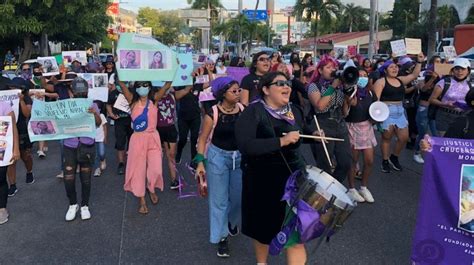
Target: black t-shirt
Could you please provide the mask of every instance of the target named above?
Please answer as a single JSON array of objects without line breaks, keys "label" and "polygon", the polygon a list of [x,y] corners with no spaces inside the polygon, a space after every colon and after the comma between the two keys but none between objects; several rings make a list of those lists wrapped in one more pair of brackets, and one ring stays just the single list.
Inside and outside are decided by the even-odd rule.
[{"label": "black t-shirt", "polygon": [[240,85],[242,89],[248,90],[249,92],[249,103],[255,100],[259,95],[258,88],[260,80],[263,77],[257,75],[253,73],[250,73],[243,78]]},{"label": "black t-shirt", "polygon": [[[235,124],[241,113],[240,111],[234,114],[229,114],[223,113],[217,106],[218,114],[218,118],[216,126],[214,129],[213,136],[211,140],[212,144],[221,149],[228,151],[234,151],[238,149],[235,134]],[[207,113],[213,120],[213,109],[211,108]]]},{"label": "black t-shirt", "polygon": [[[438,77],[437,77],[432,84],[430,89],[425,91],[421,91],[420,89],[420,97],[419,99],[424,101],[428,101],[431,95],[436,84],[439,82],[440,78]],[[426,75],[424,79],[426,85],[429,81],[432,77],[432,75]]]},{"label": "black t-shirt", "polygon": [[118,97],[121,93],[116,89],[113,90],[109,92],[107,105],[113,106],[112,107],[112,112],[116,115],[117,115],[121,118],[129,117],[130,116],[129,114],[125,112],[120,110],[113,107]]},{"label": "black t-shirt", "polygon": [[298,92],[300,92],[304,98],[308,99],[307,92],[303,83],[295,78],[292,81],[292,90],[290,96],[290,102],[291,102],[296,105],[300,106],[301,105],[298,97]]},{"label": "black t-shirt", "polygon": [[[454,120],[449,126],[444,136],[446,138],[470,139],[474,139],[474,111],[471,110],[469,113],[467,113],[465,117],[460,117]],[[467,124],[467,121],[469,121],[469,124]]]},{"label": "black t-shirt", "polygon": [[[178,101],[178,119],[189,120],[193,120],[197,118],[200,118],[201,112],[199,102],[199,92],[197,89],[193,89],[190,93],[187,94]],[[175,87],[176,92],[177,91],[181,89],[183,89],[186,87]],[[198,86],[200,85],[196,85],[194,86]]]},{"label": "black t-shirt", "polygon": [[[20,107],[18,117],[17,125],[18,133],[19,135],[28,134],[27,125],[28,121],[26,117],[24,116],[22,111],[21,110],[21,105]],[[32,100],[30,96],[28,95],[24,95],[24,100],[26,105],[32,105]]]},{"label": "black t-shirt", "polygon": [[62,82],[58,82],[58,83],[54,85],[54,92],[58,94],[58,100],[69,99],[70,97],[68,91],[68,86]]},{"label": "black t-shirt", "polygon": [[355,106],[351,106],[348,116],[345,118],[346,122],[355,123],[366,121],[370,119],[369,110],[370,106],[376,99],[375,95],[374,95],[370,93],[364,97],[358,97],[357,100],[357,105]]}]

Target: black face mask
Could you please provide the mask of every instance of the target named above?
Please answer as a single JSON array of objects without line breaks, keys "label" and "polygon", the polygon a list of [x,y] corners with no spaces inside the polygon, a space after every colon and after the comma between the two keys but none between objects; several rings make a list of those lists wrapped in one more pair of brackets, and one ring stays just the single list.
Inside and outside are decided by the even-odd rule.
[{"label": "black face mask", "polygon": [[40,72],[35,72],[34,71],[33,76],[42,76],[42,73]]}]

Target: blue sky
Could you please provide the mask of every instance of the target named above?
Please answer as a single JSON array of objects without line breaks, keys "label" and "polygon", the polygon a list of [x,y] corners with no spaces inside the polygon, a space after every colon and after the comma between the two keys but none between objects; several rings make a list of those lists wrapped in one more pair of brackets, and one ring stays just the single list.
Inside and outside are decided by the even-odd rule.
[{"label": "blue sky", "polygon": [[[184,8],[189,7],[186,0],[120,0],[123,2],[128,2],[126,3],[122,3],[121,6],[126,9],[137,11],[140,7],[144,7],[148,6],[154,8],[169,9],[173,9]],[[380,11],[387,11],[392,9],[394,0],[379,0],[380,6]],[[275,5],[277,9],[283,8],[287,6],[292,6],[297,1],[293,0],[275,0]],[[238,9],[238,0],[220,0],[227,9]],[[342,0],[343,3],[347,3],[350,2],[367,7],[369,6],[369,0]],[[244,8],[255,8],[256,0],[243,0]],[[266,2],[265,0],[260,0],[260,7],[265,8]]]}]

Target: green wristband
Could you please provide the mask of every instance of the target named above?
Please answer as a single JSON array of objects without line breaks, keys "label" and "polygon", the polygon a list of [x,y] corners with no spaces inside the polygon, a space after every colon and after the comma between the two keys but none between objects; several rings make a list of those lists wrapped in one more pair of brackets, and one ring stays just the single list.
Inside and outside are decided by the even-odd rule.
[{"label": "green wristband", "polygon": [[322,96],[323,97],[332,95],[335,91],[335,89],[331,86],[328,87],[328,88]]},{"label": "green wristband", "polygon": [[201,162],[203,162],[205,166],[207,164],[207,160],[204,156],[203,154],[197,153],[195,157],[194,157],[192,161],[197,164]]}]

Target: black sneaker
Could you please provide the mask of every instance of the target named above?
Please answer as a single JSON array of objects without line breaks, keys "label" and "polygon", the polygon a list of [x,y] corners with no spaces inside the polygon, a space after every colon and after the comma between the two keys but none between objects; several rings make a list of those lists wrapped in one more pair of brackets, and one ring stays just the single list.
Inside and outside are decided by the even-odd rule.
[{"label": "black sneaker", "polygon": [[402,168],[398,160],[398,157],[392,154],[389,159],[389,162],[391,166],[392,166],[394,170],[399,171],[403,170],[402,169]]},{"label": "black sneaker", "polygon": [[229,221],[228,224],[229,235],[233,237],[238,235],[240,232],[239,228],[240,227],[236,226],[233,228],[232,229],[231,224]]},{"label": "black sneaker", "polygon": [[125,168],[124,163],[119,163],[117,172],[119,172],[116,174],[120,175],[123,175],[125,172]]},{"label": "black sneaker", "polygon": [[27,173],[26,178],[26,183],[28,184],[32,184],[36,181],[35,180],[33,173]]},{"label": "black sneaker", "polygon": [[228,238],[226,237],[222,239],[221,240],[218,244],[217,256],[222,258],[226,258],[230,257],[230,254],[228,242]]},{"label": "black sneaker", "polygon": [[175,190],[179,188],[180,184],[179,186],[179,182],[176,178],[175,180],[171,182],[170,187],[171,190]]},{"label": "black sneaker", "polygon": [[382,168],[382,172],[386,173],[390,173],[391,170],[390,167],[388,160],[383,160],[381,167]]},{"label": "black sneaker", "polygon": [[11,197],[15,196],[15,195],[18,191],[18,190],[15,184],[11,185],[10,186],[10,187],[8,191],[8,196]]}]

